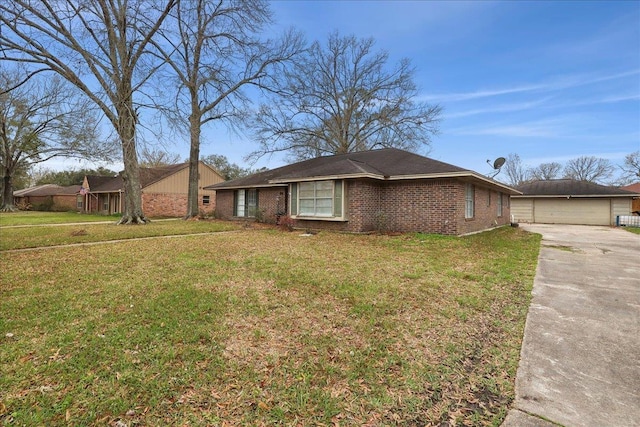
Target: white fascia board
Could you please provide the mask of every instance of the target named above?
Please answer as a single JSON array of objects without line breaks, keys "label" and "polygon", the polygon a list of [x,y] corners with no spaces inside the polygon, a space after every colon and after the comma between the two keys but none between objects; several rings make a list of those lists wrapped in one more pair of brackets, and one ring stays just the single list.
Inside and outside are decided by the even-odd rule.
[{"label": "white fascia board", "polygon": [[423,179],[454,178],[472,178],[486,183],[492,186],[503,188],[509,193],[514,193],[521,194],[519,191],[496,181],[490,179],[471,171],[463,171],[461,172],[454,172],[427,174],[384,176],[379,174],[362,173],[356,174],[335,175],[327,176],[322,176],[273,180],[268,182],[276,184],[277,183],[305,182],[312,181],[333,180],[365,178],[388,181],[412,180]]},{"label": "white fascia board", "polygon": [[640,194],[632,194],[626,195],[627,194],[604,195],[600,194],[590,195],[582,195],[566,194],[544,195],[526,195],[523,194],[519,195],[514,195],[510,197],[517,198],[571,198],[632,198],[640,196]]},{"label": "white fascia board", "polygon": [[462,171],[460,172],[455,172],[432,174],[410,175],[394,176],[387,178],[390,180],[423,179],[453,178],[471,178],[485,183],[492,186],[501,188],[505,190],[509,193],[523,194],[517,190],[499,182],[483,176],[472,171]]}]

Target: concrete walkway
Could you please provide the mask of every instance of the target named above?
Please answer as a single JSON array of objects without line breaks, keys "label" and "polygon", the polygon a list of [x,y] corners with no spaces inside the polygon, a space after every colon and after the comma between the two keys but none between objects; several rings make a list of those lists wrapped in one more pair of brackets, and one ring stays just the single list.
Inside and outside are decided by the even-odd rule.
[{"label": "concrete walkway", "polygon": [[640,235],[609,227],[535,224],[520,226],[529,231],[542,234],[543,238],[533,290],[533,299],[528,313],[516,382],[516,397],[514,406],[503,423],[503,427],[600,426],[640,426]]}]

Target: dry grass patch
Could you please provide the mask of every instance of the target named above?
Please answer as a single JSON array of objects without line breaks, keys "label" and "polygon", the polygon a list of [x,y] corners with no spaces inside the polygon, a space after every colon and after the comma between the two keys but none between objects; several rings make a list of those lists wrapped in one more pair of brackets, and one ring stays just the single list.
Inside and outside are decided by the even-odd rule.
[{"label": "dry grass patch", "polygon": [[371,425],[500,425],[512,400],[515,374],[540,238],[517,229],[505,228],[464,238],[417,235],[389,236],[359,236],[323,233],[310,237],[268,230],[247,230],[229,234],[186,237],[179,240],[134,241],[95,247],[3,254],[0,266],[6,273],[0,280],[0,312],[10,314],[0,318],[0,363],[4,368],[0,380],[0,420],[6,423],[60,425],[257,425]]}]

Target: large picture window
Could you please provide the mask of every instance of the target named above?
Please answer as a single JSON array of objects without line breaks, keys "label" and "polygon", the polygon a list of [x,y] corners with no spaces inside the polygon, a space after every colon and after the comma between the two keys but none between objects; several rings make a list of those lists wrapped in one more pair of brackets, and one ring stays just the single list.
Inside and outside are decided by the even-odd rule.
[{"label": "large picture window", "polygon": [[474,205],[475,193],[473,184],[466,184],[465,189],[465,218],[470,219],[474,217],[474,213],[475,207]]},{"label": "large picture window", "polygon": [[291,184],[291,214],[295,216],[305,217],[326,218],[341,218],[343,215],[342,211],[343,197],[343,181],[324,180],[326,181],[318,181],[304,182]]},{"label": "large picture window", "polygon": [[248,189],[246,190],[242,189],[240,190],[236,190],[234,196],[234,216],[241,217],[255,217],[258,209],[258,193],[257,189]]}]

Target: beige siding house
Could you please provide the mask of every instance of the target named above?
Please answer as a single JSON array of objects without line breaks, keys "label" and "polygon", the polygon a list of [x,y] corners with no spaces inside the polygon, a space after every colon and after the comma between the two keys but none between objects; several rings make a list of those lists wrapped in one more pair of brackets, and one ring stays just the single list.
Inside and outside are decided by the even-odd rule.
[{"label": "beige siding house", "polygon": [[[153,217],[165,216],[170,217],[178,217],[186,215],[189,170],[188,163],[154,168],[140,168],[140,178],[142,186],[142,207],[146,216]],[[80,192],[84,197],[85,212],[108,214],[122,213],[124,204],[124,188],[121,176],[108,177],[86,176]],[[201,213],[210,214],[215,210],[215,190],[204,189],[204,187],[216,184],[225,180],[217,171],[207,164],[200,162],[199,167],[198,194],[198,202]]]}]

